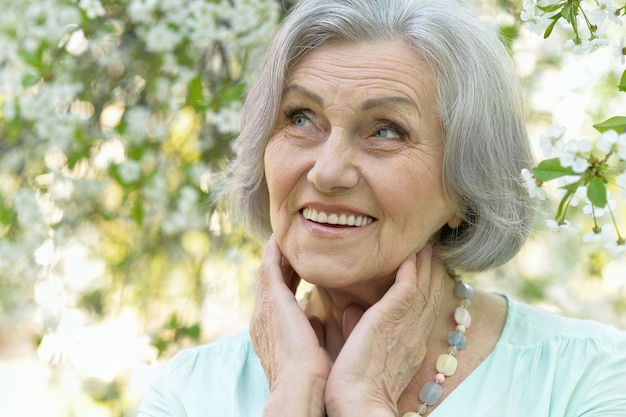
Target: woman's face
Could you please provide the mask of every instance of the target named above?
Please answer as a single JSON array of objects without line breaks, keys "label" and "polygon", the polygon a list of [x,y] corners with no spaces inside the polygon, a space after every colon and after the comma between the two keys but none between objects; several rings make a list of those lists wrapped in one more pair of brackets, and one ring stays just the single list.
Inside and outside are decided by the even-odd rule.
[{"label": "woman's face", "polygon": [[418,251],[447,222],[456,226],[457,220],[444,197],[441,175],[443,148],[442,133],[438,118],[435,81],[425,62],[408,44],[399,41],[374,43],[328,43],[310,52],[290,72],[283,95],[278,120],[263,157],[270,198],[271,225],[283,254],[302,278],[311,283],[331,288],[363,288],[363,283],[389,285],[399,265],[407,256]]}]

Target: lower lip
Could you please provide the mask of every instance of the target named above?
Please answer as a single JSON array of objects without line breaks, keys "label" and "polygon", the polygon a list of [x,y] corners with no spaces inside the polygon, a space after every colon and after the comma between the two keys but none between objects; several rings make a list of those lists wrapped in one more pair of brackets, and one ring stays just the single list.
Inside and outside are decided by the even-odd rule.
[{"label": "lower lip", "polygon": [[330,239],[337,239],[351,237],[365,231],[371,227],[376,222],[373,222],[365,226],[356,227],[354,226],[340,226],[318,223],[308,220],[300,214],[298,214],[306,230],[315,237]]}]

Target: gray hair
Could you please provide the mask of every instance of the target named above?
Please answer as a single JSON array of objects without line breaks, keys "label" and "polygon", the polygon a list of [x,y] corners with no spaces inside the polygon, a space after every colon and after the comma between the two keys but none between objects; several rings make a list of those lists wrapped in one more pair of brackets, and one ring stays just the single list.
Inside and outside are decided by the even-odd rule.
[{"label": "gray hair", "polygon": [[456,230],[444,225],[436,248],[447,267],[469,271],[481,271],[503,264],[516,254],[528,236],[534,215],[534,208],[520,180],[520,170],[532,166],[532,155],[526,133],[520,85],[512,60],[492,27],[480,18],[472,5],[456,0],[303,0],[291,11],[275,34],[257,78],[249,88],[242,112],[242,129],[235,143],[235,157],[230,175],[234,214],[251,233],[261,238],[267,238],[271,232],[269,217],[269,195],[264,173],[264,151],[276,121],[284,87],[290,68],[308,52],[329,40],[354,42],[408,40],[427,62],[433,72],[438,88],[438,108],[444,135],[444,155],[442,174],[444,191],[454,211],[464,219]]}]

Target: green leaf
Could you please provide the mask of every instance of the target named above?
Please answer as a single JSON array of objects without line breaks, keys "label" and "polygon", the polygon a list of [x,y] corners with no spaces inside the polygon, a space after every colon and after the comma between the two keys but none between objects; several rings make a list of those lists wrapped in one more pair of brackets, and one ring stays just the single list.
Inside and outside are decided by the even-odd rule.
[{"label": "green leaf", "polygon": [[552,4],[543,6],[539,5],[537,5],[538,8],[544,12],[549,13],[553,12],[563,7],[563,3],[558,3],[556,4]]},{"label": "green leaf", "polygon": [[188,89],[188,100],[191,105],[201,103],[204,101],[204,94],[203,90],[202,79],[200,75],[198,75],[192,79],[189,84]]},{"label": "green leaf", "polygon": [[[619,85],[618,86],[619,91],[626,92],[626,69],[622,74]],[[626,51],[622,50],[622,54],[624,54],[624,52]]]},{"label": "green leaf", "polygon": [[201,334],[201,330],[200,325],[196,324],[191,326],[182,328],[180,329],[182,334],[190,338],[195,341],[199,341]]},{"label": "green leaf", "polygon": [[565,217],[565,213],[564,211],[569,207],[569,203],[573,194],[575,193],[575,190],[567,189],[566,193],[562,198],[559,204],[555,218],[559,220]]},{"label": "green leaf", "polygon": [[565,5],[562,10],[561,14],[571,25],[575,35],[577,39],[579,38],[577,17],[578,7],[574,4],[569,3]]},{"label": "green leaf", "polygon": [[16,214],[8,207],[8,204],[4,204],[3,199],[0,199],[0,200],[3,204],[0,204],[0,224],[5,225],[9,225],[13,223],[17,218]]},{"label": "green leaf", "polygon": [[559,13],[552,17],[553,21],[549,24],[544,33],[544,39],[548,38],[551,34],[556,23],[560,18],[561,17],[561,13]]},{"label": "green leaf", "polygon": [[594,206],[598,208],[604,208],[607,204],[607,200],[606,187],[604,182],[599,178],[593,178],[590,183],[587,190],[587,196]]},{"label": "green leaf", "polygon": [[574,193],[577,191],[583,181],[582,178],[581,180],[571,183],[565,185],[561,187],[559,187],[569,192]]},{"label": "green leaf", "polygon": [[601,133],[611,129],[615,131],[620,134],[626,132],[626,116],[616,116],[610,118],[603,122],[593,125],[593,127]]},{"label": "green leaf", "polygon": [[141,202],[136,202],[131,211],[131,217],[140,228],[143,224],[144,219],[145,215]]},{"label": "green leaf", "polygon": [[571,167],[563,167],[561,166],[559,158],[552,158],[540,162],[533,170],[533,176],[543,182],[548,181],[565,176],[570,175],[576,175],[576,174]]},{"label": "green leaf", "polygon": [[27,74],[22,77],[21,82],[22,87],[26,88],[32,86],[36,84],[41,80],[41,76],[39,74],[29,73],[31,74]]}]

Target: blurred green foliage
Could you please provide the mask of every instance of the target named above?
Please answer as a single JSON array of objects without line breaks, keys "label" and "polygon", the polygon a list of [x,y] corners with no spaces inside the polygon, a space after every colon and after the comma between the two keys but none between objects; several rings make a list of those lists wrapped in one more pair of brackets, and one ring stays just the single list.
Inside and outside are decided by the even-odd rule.
[{"label": "blurred green foliage", "polygon": [[[0,245],[0,331],[14,319],[27,317],[41,358],[57,371],[72,367],[91,401],[106,408],[111,416],[133,415],[137,400],[128,388],[139,363],[154,367],[184,347],[206,342],[243,324],[252,305],[253,283],[261,246],[231,224],[215,198],[216,184],[232,153],[231,142],[237,134],[239,111],[249,78],[259,63],[267,40],[292,0],[132,0],[128,1],[68,0],[39,0],[27,2],[0,1]],[[552,269],[525,280],[519,279],[521,265],[514,263],[493,276],[511,287],[509,292],[530,301],[543,301],[555,287],[554,274],[569,274],[581,258],[594,259],[569,240],[566,244],[550,241],[556,257]],[[519,1],[500,0],[486,3],[507,17],[500,29],[512,54],[521,30]],[[589,264],[589,275],[599,276],[607,259],[597,259]],[[625,311],[623,297],[614,300],[615,311]],[[84,415],[72,401],[67,415]],[[109,332],[110,326],[125,329],[119,339]],[[540,63],[559,62],[553,55],[540,58]],[[105,355],[119,346],[121,358]],[[102,362],[103,369],[89,367],[88,362]]]}]

